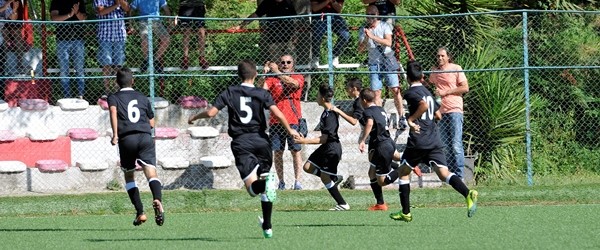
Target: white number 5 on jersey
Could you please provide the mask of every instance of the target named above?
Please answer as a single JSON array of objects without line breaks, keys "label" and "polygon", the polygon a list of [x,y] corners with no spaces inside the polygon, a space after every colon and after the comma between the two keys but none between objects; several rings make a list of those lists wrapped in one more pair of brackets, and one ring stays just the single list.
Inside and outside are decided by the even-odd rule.
[{"label": "white number 5 on jersey", "polygon": [[241,96],[240,99],[240,111],[242,111],[246,113],[246,115],[242,117],[240,113],[240,121],[245,124],[249,123],[251,120],[253,113],[253,112],[250,106],[249,106],[246,104],[252,101],[250,97]]}]

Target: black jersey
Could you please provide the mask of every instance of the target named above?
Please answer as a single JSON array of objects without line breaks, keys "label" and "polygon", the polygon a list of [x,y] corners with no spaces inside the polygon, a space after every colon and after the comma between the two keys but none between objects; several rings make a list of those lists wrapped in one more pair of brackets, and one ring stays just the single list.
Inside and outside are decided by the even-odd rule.
[{"label": "black jersey", "polygon": [[379,15],[383,16],[388,15],[392,15],[396,13],[396,6],[388,0],[377,0],[373,3],[369,5],[375,5],[377,8],[378,9]]},{"label": "black jersey", "polygon": [[328,135],[328,139],[327,139],[326,143],[333,142],[339,142],[338,130],[339,126],[339,114],[330,110],[325,109],[322,114],[320,120],[320,129],[322,134],[324,134]]},{"label": "black jersey", "polygon": [[228,122],[229,123],[228,134],[233,138],[246,133],[266,133],[267,123],[264,109],[268,109],[275,104],[270,93],[264,89],[246,85],[236,85],[229,87],[218,96],[213,105],[216,108],[220,110],[227,106],[229,115]]},{"label": "black jersey", "polygon": [[424,101],[427,103],[428,107],[427,111],[423,113],[421,117],[414,122],[420,126],[420,133],[416,133],[412,131],[409,133],[409,137],[407,143],[407,147],[421,149],[432,149],[436,147],[441,146],[441,142],[436,124],[434,120],[434,114],[436,110],[435,100],[430,91],[425,88],[422,84],[414,84],[404,93],[404,98],[407,102],[410,116],[417,111],[420,101]]},{"label": "black jersey", "polygon": [[359,97],[355,99],[353,103],[353,108],[352,117],[353,117],[358,120],[359,124],[363,126],[367,123],[365,121],[363,118],[363,113],[364,109],[362,106],[360,98]]},{"label": "black jersey", "polygon": [[380,106],[372,105],[364,110],[363,114],[365,122],[366,120],[373,119],[373,125],[371,130],[369,133],[369,148],[372,148],[380,142],[387,140],[391,140],[390,134],[388,130],[387,123],[387,117],[384,109]]},{"label": "black jersey", "polygon": [[131,88],[124,88],[119,91],[109,96],[107,100],[109,107],[115,106],[117,109],[118,136],[123,137],[126,135],[137,133],[146,133],[151,134],[151,127],[149,121],[150,119],[154,118],[154,114],[152,110],[150,102],[144,94]]}]

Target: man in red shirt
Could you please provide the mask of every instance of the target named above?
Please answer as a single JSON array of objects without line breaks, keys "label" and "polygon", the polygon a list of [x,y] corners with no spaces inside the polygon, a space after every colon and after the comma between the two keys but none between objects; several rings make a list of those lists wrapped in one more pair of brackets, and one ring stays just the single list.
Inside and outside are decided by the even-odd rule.
[{"label": "man in red shirt", "polygon": [[[282,112],[292,128],[298,130],[299,124],[299,120],[302,116],[300,101],[304,84],[304,77],[299,74],[293,74],[294,70],[294,58],[287,54],[280,57],[280,63],[267,61],[262,72],[275,74],[264,79],[263,87],[271,93],[276,105]],[[294,168],[295,180],[293,189],[298,190],[303,189],[300,180],[302,169],[301,148],[300,144],[294,143],[293,139],[279,123],[275,117],[271,116],[269,122],[270,126],[269,131],[272,149],[274,152],[274,163],[279,181],[279,189],[284,191],[285,187],[283,168],[283,152],[287,140],[288,148],[292,155]]]}]

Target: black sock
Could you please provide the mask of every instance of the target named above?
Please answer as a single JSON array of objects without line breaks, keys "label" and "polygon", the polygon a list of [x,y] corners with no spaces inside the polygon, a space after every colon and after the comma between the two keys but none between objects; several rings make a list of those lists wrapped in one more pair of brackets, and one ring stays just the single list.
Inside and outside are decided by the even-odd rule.
[{"label": "black sock", "polygon": [[387,174],[385,180],[384,178],[384,182],[387,186],[388,185],[395,182],[398,178],[399,176],[398,172],[396,170],[392,170],[388,175]]},{"label": "black sock", "polygon": [[266,188],[266,181],[264,180],[256,180],[251,184],[252,192],[253,190],[254,194],[258,194],[257,195],[264,192]]},{"label": "black sock", "polygon": [[150,180],[149,185],[150,189],[153,196],[153,200],[157,200],[162,201],[162,185],[160,181],[156,179],[155,179],[151,181]]},{"label": "black sock", "polygon": [[271,202],[261,201],[261,205],[263,214],[263,222],[262,226],[263,230],[271,229],[272,228],[271,219],[272,211],[273,207],[273,203]]},{"label": "black sock", "polygon": [[133,204],[136,210],[136,212],[138,216],[142,214],[143,214],[143,205],[140,198],[139,189],[136,187],[135,187],[128,190],[127,191],[128,194],[132,204]]},{"label": "black sock", "polygon": [[410,194],[410,184],[402,184],[400,185],[399,186],[399,191],[400,201],[402,209],[402,213],[405,214],[411,213],[410,212],[410,202],[409,198]]},{"label": "black sock", "polygon": [[375,199],[376,197],[377,204],[384,204],[384,201],[382,188],[377,181],[376,177],[375,179],[371,179],[371,181],[370,185],[373,192]]},{"label": "black sock", "polygon": [[328,191],[330,194],[334,199],[337,203],[339,205],[343,205],[347,204],[341,195],[337,186],[334,186],[330,188],[329,187]]},{"label": "black sock", "polygon": [[469,190],[468,188],[461,179],[461,178],[456,175],[452,175],[449,181],[448,182],[453,188],[465,197],[467,197],[468,196]]}]

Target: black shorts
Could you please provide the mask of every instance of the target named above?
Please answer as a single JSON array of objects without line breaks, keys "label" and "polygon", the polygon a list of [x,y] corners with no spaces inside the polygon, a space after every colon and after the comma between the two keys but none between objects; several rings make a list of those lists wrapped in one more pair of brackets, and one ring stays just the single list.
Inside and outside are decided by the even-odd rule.
[{"label": "black shorts", "polygon": [[424,149],[406,148],[401,158],[401,161],[406,163],[413,167],[417,166],[420,163],[424,163],[430,165],[431,162],[435,162],[438,165],[443,166],[447,166],[446,158],[442,147],[438,147],[431,149]]},{"label": "black shorts", "polygon": [[342,148],[340,142],[330,142],[321,145],[310,155],[308,161],[316,167],[322,171],[332,174],[337,174],[337,168],[342,156]]},{"label": "black shorts", "polygon": [[140,165],[149,165],[156,166],[156,158],[155,143],[151,135],[146,133],[135,133],[119,138],[118,144],[119,150],[120,161],[121,167],[123,171],[131,171],[135,169],[136,165],[136,160],[141,160]]},{"label": "black shorts", "polygon": [[204,18],[206,13],[205,6],[190,7],[186,6],[180,6],[179,11],[178,9],[178,14],[181,20],[181,22],[180,20],[181,25],[199,28],[205,27],[205,21],[203,20],[186,18],[186,17],[197,18]]},{"label": "black shorts", "polygon": [[242,179],[245,180],[258,165],[257,174],[257,178],[260,174],[269,172],[271,168],[273,159],[272,151],[270,146],[270,142],[266,134],[247,133],[249,134],[244,134],[237,137],[231,142],[231,149],[235,159],[235,163]]},{"label": "black shorts", "polygon": [[373,147],[370,151],[372,151],[370,162],[375,168],[377,175],[384,175],[388,174],[391,170],[391,165],[394,153],[396,149],[395,144],[392,139],[386,140],[375,145]]}]

